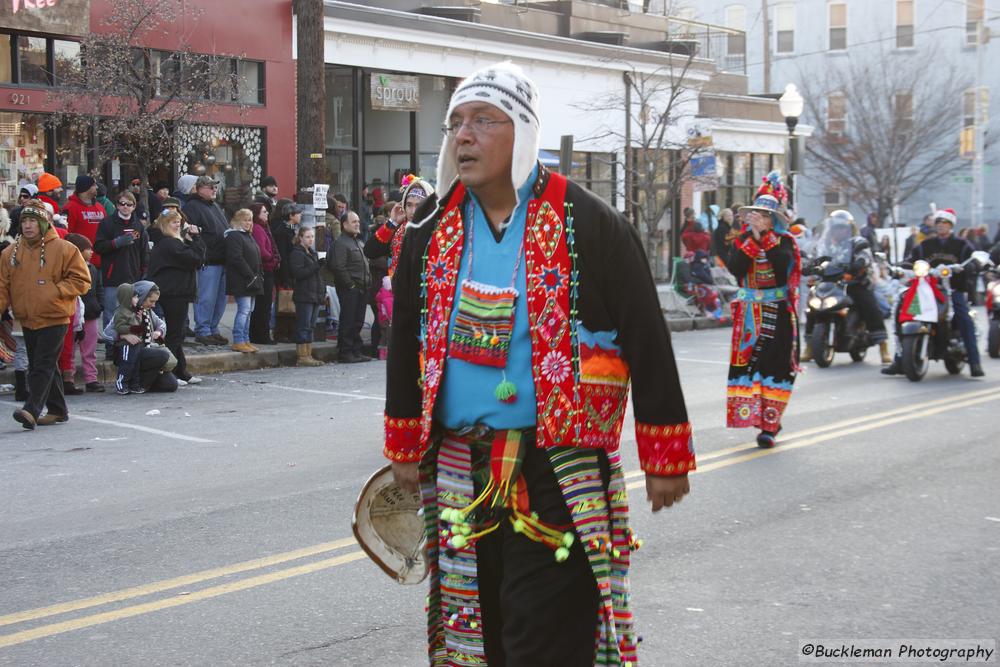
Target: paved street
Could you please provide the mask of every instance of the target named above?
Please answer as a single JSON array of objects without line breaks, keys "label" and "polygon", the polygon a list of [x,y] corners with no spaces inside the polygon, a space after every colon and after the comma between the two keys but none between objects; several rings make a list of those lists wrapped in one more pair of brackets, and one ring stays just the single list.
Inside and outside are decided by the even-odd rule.
[{"label": "paved street", "polygon": [[[380,448],[384,363],[307,369],[275,369],[207,377],[202,385],[167,395],[73,397],[71,422],[25,434],[9,417],[12,395],[0,397],[0,665],[401,665],[424,665],[423,586],[398,587],[362,556],[350,536],[351,507],[363,480],[383,463]],[[985,358],[985,380],[949,376],[937,362],[922,384],[879,375],[874,350],[865,364],[853,364],[842,354],[830,370],[810,366],[797,385],[778,448],[765,452],[752,445],[753,434],[723,429],[728,330],[674,334],[675,346],[697,440],[699,467],[685,502],[654,517],[645,506],[629,418],[624,445],[632,490],[634,528],[646,542],[634,559],[633,593],[644,665],[798,665],[798,647],[805,641],[835,638],[996,638],[1000,620],[1000,498],[996,416],[1000,407],[1000,363]]]}]

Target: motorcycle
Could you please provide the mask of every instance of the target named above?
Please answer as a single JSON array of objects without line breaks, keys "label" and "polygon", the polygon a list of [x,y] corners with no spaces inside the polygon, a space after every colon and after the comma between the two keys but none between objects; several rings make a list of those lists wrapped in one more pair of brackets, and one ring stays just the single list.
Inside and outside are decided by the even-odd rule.
[{"label": "motorcycle", "polygon": [[[980,271],[992,266],[988,254],[977,250],[962,264],[942,264],[932,268],[928,262],[920,259],[912,265],[912,269],[898,267],[894,269],[895,276],[911,280],[901,297],[902,301],[895,318],[900,343],[902,371],[912,383],[922,380],[928,371],[931,360],[942,360],[948,373],[954,375],[961,373],[967,361],[967,355],[957,323],[952,316],[950,277],[968,271]],[[976,312],[971,311],[974,321]]]},{"label": "motorcycle", "polygon": [[990,321],[989,326],[987,340],[987,353],[992,358],[1000,358],[1000,276],[996,276],[993,281],[987,282],[985,301],[986,310]]},{"label": "motorcycle", "polygon": [[864,320],[847,291],[847,285],[851,277],[843,264],[831,262],[830,258],[823,256],[815,259],[803,273],[818,279],[811,285],[807,302],[807,317],[806,330],[813,359],[820,368],[827,368],[833,363],[835,352],[847,352],[854,362],[864,361],[868,348],[876,344],[870,338]]}]

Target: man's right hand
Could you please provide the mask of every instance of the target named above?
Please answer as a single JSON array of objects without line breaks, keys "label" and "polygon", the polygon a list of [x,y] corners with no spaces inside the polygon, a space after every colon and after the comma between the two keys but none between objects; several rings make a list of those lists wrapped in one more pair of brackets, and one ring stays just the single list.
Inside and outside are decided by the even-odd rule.
[{"label": "man's right hand", "polygon": [[404,490],[411,493],[417,493],[419,480],[419,464],[415,462],[393,462],[391,466],[395,482]]},{"label": "man's right hand", "polygon": [[128,334],[122,337],[125,341],[132,345],[139,344],[140,340],[136,335],[132,334]]}]

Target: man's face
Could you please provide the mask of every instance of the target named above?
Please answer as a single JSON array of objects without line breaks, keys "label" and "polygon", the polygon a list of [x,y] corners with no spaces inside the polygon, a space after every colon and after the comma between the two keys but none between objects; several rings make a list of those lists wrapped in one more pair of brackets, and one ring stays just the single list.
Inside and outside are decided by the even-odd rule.
[{"label": "man's face", "polygon": [[30,241],[38,238],[40,234],[40,230],[37,219],[31,216],[27,217],[22,216],[21,221],[21,232],[24,237]]},{"label": "man's face", "polygon": [[352,237],[360,234],[360,220],[358,215],[352,212],[347,215],[346,219],[342,224],[342,230]]},{"label": "man's face", "polygon": [[472,189],[488,186],[513,186],[511,180],[514,127],[508,116],[493,105],[480,102],[470,102],[458,106],[448,119],[448,125],[457,129],[452,144],[453,157],[457,165],[459,178],[465,186]]},{"label": "man's face", "polygon": [[342,217],[347,208],[347,204],[338,200],[334,200],[336,201],[335,213],[338,218]]},{"label": "man's face", "polygon": [[31,196],[24,193],[18,194],[18,204],[23,207],[31,198]]},{"label": "man's face", "polygon": [[95,184],[85,192],[86,197],[91,200],[97,197],[98,188],[96,184]]},{"label": "man's face", "polygon": [[214,199],[216,190],[216,186],[212,184],[204,184],[206,185],[201,185],[196,188],[196,192],[198,196],[204,199],[209,200]]},{"label": "man's face", "polygon": [[416,197],[411,197],[406,200],[404,208],[407,221],[412,222],[414,218],[416,211],[423,199]]},{"label": "man's face", "polygon": [[278,186],[275,184],[269,185],[262,189],[267,194],[272,197],[276,196],[278,192]]},{"label": "man's face", "polygon": [[949,237],[952,232],[952,226],[950,222],[941,219],[935,220],[935,229],[938,236],[943,239]]}]

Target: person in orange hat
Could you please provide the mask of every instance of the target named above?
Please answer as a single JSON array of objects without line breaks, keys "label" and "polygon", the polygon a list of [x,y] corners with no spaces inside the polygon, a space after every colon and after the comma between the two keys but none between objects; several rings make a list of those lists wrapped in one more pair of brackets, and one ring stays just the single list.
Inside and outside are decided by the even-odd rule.
[{"label": "person in orange hat", "polygon": [[37,199],[50,204],[53,209],[52,213],[55,215],[60,213],[60,207],[58,203],[62,193],[63,184],[59,178],[52,174],[45,172],[39,176],[37,183],[38,191]]}]

